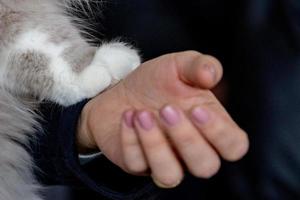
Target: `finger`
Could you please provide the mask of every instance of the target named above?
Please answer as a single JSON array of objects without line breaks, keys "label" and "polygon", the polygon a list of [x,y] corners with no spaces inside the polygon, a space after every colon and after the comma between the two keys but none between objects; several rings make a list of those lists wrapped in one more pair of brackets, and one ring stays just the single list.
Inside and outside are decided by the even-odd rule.
[{"label": "finger", "polygon": [[187,52],[175,53],[174,58],[178,67],[179,73],[180,78],[188,84],[205,89],[211,89],[217,85],[222,78],[223,74],[223,69],[221,63],[215,58],[211,56],[202,54],[195,51],[185,51]]},{"label": "finger", "polygon": [[224,159],[230,161],[234,161],[238,160],[244,156],[248,150],[249,144],[247,134],[241,129],[237,125],[226,112],[224,108],[219,105],[211,104],[206,107],[196,107],[193,109],[191,114],[193,122],[203,135],[215,148]]},{"label": "finger", "polygon": [[121,135],[121,140],[123,156],[125,167],[128,172],[133,174],[140,175],[144,174],[148,168],[148,166],[144,155],[141,147],[139,143],[138,137],[134,129],[133,122],[133,118],[134,112],[132,111],[128,111],[124,113],[122,122]]},{"label": "finger", "polygon": [[167,140],[164,136],[160,129],[157,125],[151,113],[144,111],[138,113],[134,121],[135,126],[139,134],[138,134],[147,160],[151,170],[153,179],[156,184],[160,187],[167,188],[171,188],[176,186],[180,183],[183,178],[183,171],[180,164],[170,146]]},{"label": "finger", "polygon": [[212,147],[210,146],[182,111],[181,111],[173,106],[165,106],[160,112],[161,119],[167,130],[168,135],[173,142],[176,149],[192,174],[198,177],[204,178],[208,178],[216,174],[220,167],[220,161],[219,157]]}]

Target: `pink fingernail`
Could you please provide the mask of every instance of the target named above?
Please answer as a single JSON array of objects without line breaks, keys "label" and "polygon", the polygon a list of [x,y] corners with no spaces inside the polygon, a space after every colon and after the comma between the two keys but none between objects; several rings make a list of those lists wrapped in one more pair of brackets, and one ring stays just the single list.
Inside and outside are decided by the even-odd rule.
[{"label": "pink fingernail", "polygon": [[143,129],[148,131],[152,129],[154,126],[154,122],[152,117],[150,113],[146,111],[142,111],[144,112],[140,112],[137,117],[138,117],[138,121],[140,125]]},{"label": "pink fingernail", "polygon": [[126,125],[128,126],[126,127],[133,128],[134,126],[133,120],[134,112],[132,111],[126,111],[123,116],[123,120],[124,120]]},{"label": "pink fingernail", "polygon": [[208,122],[209,120],[209,115],[207,111],[199,107],[197,107],[192,111],[192,115],[195,120],[200,124],[204,124]]},{"label": "pink fingernail", "polygon": [[171,106],[167,106],[165,107],[161,110],[160,114],[162,118],[168,125],[173,126],[179,123],[180,119],[180,116],[178,112]]}]

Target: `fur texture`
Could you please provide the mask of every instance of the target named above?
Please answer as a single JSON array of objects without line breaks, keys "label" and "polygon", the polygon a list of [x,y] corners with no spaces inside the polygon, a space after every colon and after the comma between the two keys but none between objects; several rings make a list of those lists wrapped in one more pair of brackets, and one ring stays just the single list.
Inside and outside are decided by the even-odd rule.
[{"label": "fur texture", "polygon": [[135,49],[121,42],[106,43],[98,47],[94,47],[85,41],[79,30],[72,22],[75,18],[68,16],[66,10],[70,10],[77,6],[89,8],[88,1],[68,0],[0,0],[0,200],[38,200],[42,198],[36,193],[39,187],[34,178],[32,172],[33,164],[30,156],[23,147],[27,144],[28,134],[34,133],[34,127],[38,126],[35,120],[36,116],[33,112],[33,106],[46,99],[65,106],[73,104],[85,98],[93,97],[125,76],[140,64],[140,59]]},{"label": "fur texture", "polygon": [[40,200],[37,193],[38,185],[35,181],[32,172],[32,163],[30,155],[25,151],[21,144],[26,145],[27,141],[27,134],[34,132],[34,126],[37,125],[34,119],[34,115],[28,108],[28,107],[2,88],[0,90],[0,167],[0,200],[17,200],[22,199],[31,200]]}]

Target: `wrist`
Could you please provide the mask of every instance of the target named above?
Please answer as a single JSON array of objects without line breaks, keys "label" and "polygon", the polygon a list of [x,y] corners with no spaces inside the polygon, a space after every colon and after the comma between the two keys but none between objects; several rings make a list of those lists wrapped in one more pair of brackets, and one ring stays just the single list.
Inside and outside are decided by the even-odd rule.
[{"label": "wrist", "polygon": [[78,120],[77,128],[77,132],[76,134],[77,138],[76,142],[78,151],[81,155],[82,154],[90,153],[98,151],[97,148],[95,141],[88,125],[88,113],[90,112],[91,106],[90,100],[84,107]]},{"label": "wrist", "polygon": [[83,154],[97,152],[102,151],[99,148],[104,146],[105,144],[106,136],[111,134],[118,133],[120,126],[119,126],[122,114],[125,110],[129,108],[129,104],[127,102],[127,98],[125,94],[125,89],[122,84],[119,83],[118,85],[105,91],[89,101],[85,106],[82,111],[81,115],[78,121],[77,134],[77,145],[79,152]]}]

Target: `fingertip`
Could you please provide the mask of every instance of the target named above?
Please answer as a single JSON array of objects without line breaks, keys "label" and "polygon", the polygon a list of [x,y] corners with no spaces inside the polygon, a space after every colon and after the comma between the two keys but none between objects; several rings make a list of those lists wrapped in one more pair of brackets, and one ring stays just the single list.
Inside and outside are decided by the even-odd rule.
[{"label": "fingertip", "polygon": [[221,161],[216,155],[208,159],[207,158],[203,161],[202,165],[199,165],[198,168],[190,169],[191,174],[192,174],[196,177],[204,179],[209,179],[216,175],[219,171],[221,167]]},{"label": "fingertip", "polygon": [[201,66],[201,68],[197,70],[195,79],[195,85],[204,89],[210,89],[214,87],[217,84],[216,77],[215,67],[211,65],[205,64]]},{"label": "fingertip", "polygon": [[243,130],[241,134],[240,132],[239,141],[233,146],[235,147],[233,151],[225,157],[223,158],[226,160],[230,162],[234,162],[239,160],[243,158],[247,153],[249,150],[250,145],[249,144],[249,139],[247,133],[246,134]]},{"label": "fingertip", "polygon": [[217,59],[212,56],[206,55],[202,55],[201,57],[197,57],[199,58],[194,62],[194,66],[193,67],[195,70],[194,74],[195,78],[193,79],[195,79],[194,83],[198,86],[207,89],[211,89],[217,85],[220,81],[222,79],[223,73],[223,69],[221,64]]},{"label": "fingertip", "polygon": [[223,69],[221,64],[219,60],[214,57],[209,55],[205,55],[197,52],[191,51],[175,54],[174,59],[176,62],[179,69],[180,76],[183,81],[189,85],[200,88],[205,89],[211,89],[219,83],[222,78],[223,74]]},{"label": "fingertip", "polygon": [[214,77],[216,83],[217,83],[222,79],[223,75],[223,67],[221,63],[218,59],[213,56],[209,55],[204,55],[210,64],[210,65],[214,67],[215,74]]},{"label": "fingertip", "polygon": [[153,181],[158,187],[167,189],[168,188],[174,188],[176,187],[183,181],[184,177],[184,172],[182,168],[178,166],[178,168],[174,166],[170,167],[170,168],[168,172],[170,173],[160,174],[156,174],[152,172],[152,174],[151,176]]}]

